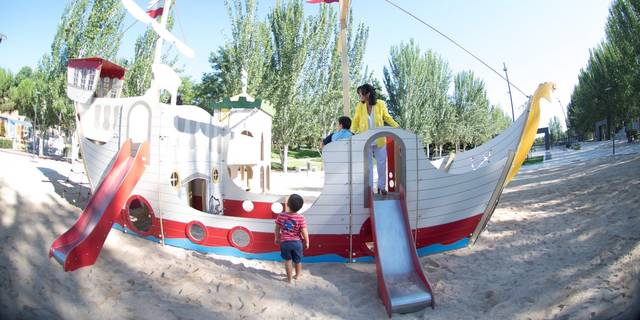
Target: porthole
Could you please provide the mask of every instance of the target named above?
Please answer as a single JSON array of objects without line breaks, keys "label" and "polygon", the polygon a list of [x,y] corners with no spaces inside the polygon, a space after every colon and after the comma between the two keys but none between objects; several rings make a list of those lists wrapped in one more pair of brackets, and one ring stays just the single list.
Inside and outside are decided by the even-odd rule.
[{"label": "porthole", "polygon": [[128,200],[125,208],[126,210],[126,217],[128,221],[128,226],[134,231],[139,234],[143,235],[147,235],[151,232],[151,228],[153,224],[153,211],[149,203],[142,197],[138,195],[132,195]]},{"label": "porthole", "polygon": [[243,200],[242,206],[243,210],[248,213],[249,212],[253,211],[254,207],[254,205],[252,201],[246,200],[244,202]]},{"label": "porthole", "polygon": [[196,221],[191,221],[193,222],[188,223],[185,230],[187,237],[191,241],[198,244],[202,244],[206,238],[207,236],[207,230],[205,226],[200,222]]},{"label": "porthole", "polygon": [[389,179],[393,179],[394,175],[393,172],[388,172],[388,175]]},{"label": "porthole", "polygon": [[219,173],[218,169],[213,169],[212,174],[212,182],[214,183],[218,183],[219,181]]},{"label": "porthole", "polygon": [[175,171],[171,173],[170,179],[170,183],[172,187],[178,187],[180,181],[178,172]]},{"label": "porthole", "polygon": [[271,209],[274,214],[278,214],[282,212],[283,210],[283,206],[282,204],[278,202],[273,202],[271,206]]},{"label": "porthole", "polygon": [[394,188],[395,187],[395,183],[394,180],[389,180],[389,186],[390,188]]},{"label": "porthole", "polygon": [[252,241],[252,236],[251,232],[247,229],[243,227],[235,227],[229,231],[228,238],[231,245],[239,249],[248,247]]}]

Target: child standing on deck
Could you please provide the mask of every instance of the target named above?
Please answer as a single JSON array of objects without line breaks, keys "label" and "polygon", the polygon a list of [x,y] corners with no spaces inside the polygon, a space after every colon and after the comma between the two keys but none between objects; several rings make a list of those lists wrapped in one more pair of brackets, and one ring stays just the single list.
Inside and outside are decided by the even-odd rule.
[{"label": "child standing on deck", "polygon": [[[280,245],[281,252],[281,256],[285,261],[285,268],[287,276],[287,282],[291,282],[292,278],[296,279],[301,275],[301,260],[303,256],[303,240],[305,249],[309,249],[309,238],[305,220],[303,216],[297,212],[302,208],[304,202],[301,196],[297,194],[291,194],[287,201],[287,211],[280,213],[275,222],[275,244]],[[295,263],[295,275],[292,277],[293,265]]]}]

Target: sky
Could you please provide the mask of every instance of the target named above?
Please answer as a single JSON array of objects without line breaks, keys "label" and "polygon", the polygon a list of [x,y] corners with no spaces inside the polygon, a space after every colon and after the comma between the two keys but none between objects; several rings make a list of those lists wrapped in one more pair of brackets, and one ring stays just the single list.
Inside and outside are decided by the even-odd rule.
[{"label": "sky", "polygon": [[[605,25],[611,0],[497,0],[483,1],[461,0],[391,0],[452,38],[504,76],[503,63],[507,65],[510,81],[528,95],[532,94],[539,83],[550,81],[556,84],[553,101],[542,105],[540,127],[546,127],[551,117],[557,116],[563,124],[565,117],[562,110],[568,103],[580,70],[586,65],[590,49],[598,45],[605,37]],[[370,29],[364,62],[382,82],[382,70],[388,63],[390,48],[413,39],[423,51],[432,50],[446,60],[454,73],[468,69],[485,82],[489,100],[511,115],[511,106],[506,81],[448,40],[383,0],[352,0],[353,19],[355,23],[363,23]],[[8,38],[0,44],[0,67],[16,72],[23,66],[35,67],[43,55],[48,52],[67,1],[57,0],[12,1],[4,0],[0,2],[0,32]],[[208,60],[210,53],[230,39],[229,19],[223,0],[180,0],[175,8],[177,19],[172,32],[195,50],[195,56],[192,60],[179,55],[178,67],[184,70],[184,74],[199,82],[203,73],[212,70]],[[124,35],[118,56],[132,59],[135,40],[146,28],[127,14],[124,23],[125,28],[133,25]],[[527,97],[511,87],[516,118],[522,111]],[[275,5],[275,0],[259,0],[258,17],[264,20],[269,9]],[[319,5],[305,4],[305,14],[312,14],[317,11]],[[147,1],[135,0],[143,8]]]}]

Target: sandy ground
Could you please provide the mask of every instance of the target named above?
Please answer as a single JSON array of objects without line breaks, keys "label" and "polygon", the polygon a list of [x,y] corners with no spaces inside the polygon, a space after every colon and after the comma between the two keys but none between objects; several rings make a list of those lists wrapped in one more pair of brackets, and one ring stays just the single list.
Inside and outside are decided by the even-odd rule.
[{"label": "sandy ground", "polygon": [[[50,243],[76,220],[86,199],[86,187],[67,163],[0,151],[0,319],[295,319],[315,318],[381,319],[387,316],[376,292],[375,264],[305,264],[302,278],[291,285],[284,283],[282,264],[202,254],[161,245],[112,230],[96,265],[67,274],[47,256]],[[491,222],[475,247],[421,258],[421,263],[434,290],[437,307],[412,314],[393,316],[400,319],[633,319],[638,311],[640,260],[640,146],[628,146],[633,152],[616,156],[576,157],[553,166],[525,169],[507,188]],[[300,190],[308,199],[317,189]],[[295,184],[305,180],[295,176]]]}]

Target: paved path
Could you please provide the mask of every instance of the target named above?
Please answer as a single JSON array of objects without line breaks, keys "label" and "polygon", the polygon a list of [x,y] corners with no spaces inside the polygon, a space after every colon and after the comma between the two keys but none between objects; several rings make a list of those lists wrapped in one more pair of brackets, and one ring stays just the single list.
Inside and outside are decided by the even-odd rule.
[{"label": "paved path", "polygon": [[[539,170],[545,168],[550,168],[577,162],[610,156],[612,156],[612,145],[611,141],[599,141],[595,142],[580,142],[581,150],[574,150],[562,148],[553,148],[548,151],[537,151],[532,153],[532,157],[540,155],[545,156],[545,160],[541,163],[521,166],[520,172],[529,172]],[[623,155],[636,154],[640,153],[640,143],[629,143],[618,140],[616,143],[616,155]]]}]

